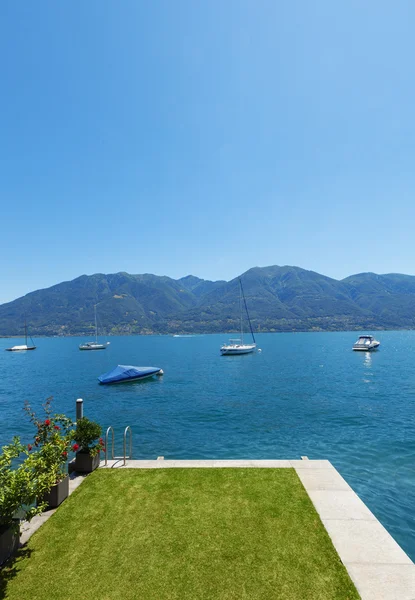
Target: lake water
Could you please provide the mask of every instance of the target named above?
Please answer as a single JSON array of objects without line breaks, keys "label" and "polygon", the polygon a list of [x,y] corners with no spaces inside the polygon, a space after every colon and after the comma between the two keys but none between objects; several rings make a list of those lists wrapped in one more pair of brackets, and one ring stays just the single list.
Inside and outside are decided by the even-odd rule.
[{"label": "lake water", "polygon": [[[21,435],[24,442],[30,441],[31,427],[22,409],[25,399],[37,408],[49,396],[54,396],[54,410],[75,418],[75,398],[84,398],[84,415],[100,422],[105,430],[110,424],[115,428],[117,454],[121,453],[123,428],[129,424],[133,430],[133,458],[224,458],[289,459],[306,455],[311,459],[328,458],[411,557],[415,559],[415,332],[378,332],[376,336],[381,342],[381,349],[373,354],[352,352],[351,348],[358,335],[352,332],[333,333],[260,334],[256,338],[263,353],[241,356],[219,356],[219,345],[228,339],[227,334],[176,338],[164,336],[110,337],[111,344],[106,351],[79,352],[79,338],[36,339],[37,351],[22,353],[1,352],[3,348],[25,341],[0,339],[0,445],[8,443],[13,435]],[[100,386],[95,378],[119,364],[163,367],[165,377],[119,386]]]}]

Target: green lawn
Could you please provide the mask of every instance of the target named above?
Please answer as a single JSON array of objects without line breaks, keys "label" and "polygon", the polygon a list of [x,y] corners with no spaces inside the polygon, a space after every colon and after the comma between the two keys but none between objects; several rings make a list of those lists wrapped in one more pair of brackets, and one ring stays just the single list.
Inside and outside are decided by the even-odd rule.
[{"label": "green lawn", "polygon": [[200,469],[96,470],[86,480],[31,539],[16,561],[6,570],[2,589],[5,598],[19,600],[146,600],[183,599],[241,600],[245,599],[318,600],[351,600],[359,597],[294,469]]}]

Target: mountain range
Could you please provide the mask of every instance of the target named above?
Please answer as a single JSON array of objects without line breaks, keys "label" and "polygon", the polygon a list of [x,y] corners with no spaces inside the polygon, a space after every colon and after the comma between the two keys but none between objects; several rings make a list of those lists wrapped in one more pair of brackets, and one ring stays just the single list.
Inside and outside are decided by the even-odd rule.
[{"label": "mountain range", "polygon": [[[177,280],[168,277],[149,274],[135,275],[122,272],[114,274],[83,275],[73,280],[32,292],[11,302],[0,305],[0,335],[22,335],[25,319],[32,335],[90,335],[94,330],[94,305],[96,305],[101,330],[107,334],[157,334],[235,332],[240,328],[239,287],[238,277],[230,281],[209,281],[190,275]],[[332,331],[339,330],[410,329],[415,327],[415,276],[396,274],[379,275],[372,273],[363,273],[351,276],[339,281],[314,272],[291,266],[271,266],[262,268],[254,267],[241,275],[246,299],[254,331]]]}]

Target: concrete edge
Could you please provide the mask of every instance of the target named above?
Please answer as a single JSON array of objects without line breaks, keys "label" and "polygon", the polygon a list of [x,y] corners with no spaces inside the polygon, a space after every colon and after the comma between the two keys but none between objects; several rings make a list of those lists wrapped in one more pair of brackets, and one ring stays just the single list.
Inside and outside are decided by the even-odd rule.
[{"label": "concrete edge", "polygon": [[174,460],[170,459],[166,460],[161,456],[156,460],[127,460],[125,467],[123,463],[123,458],[119,458],[108,460],[108,464],[105,466],[105,460],[101,460],[100,465],[101,468],[198,468],[294,468],[300,471],[304,470],[317,469],[327,470],[334,469],[328,460],[310,460],[306,458],[302,460],[264,459],[203,459],[201,460],[187,459]]},{"label": "concrete edge", "polygon": [[109,460],[106,466],[105,461],[101,461],[100,467],[109,469],[120,468],[149,469],[172,468],[292,468],[291,461],[287,460],[165,460],[160,458],[156,460],[127,460],[125,467],[123,464],[123,459]]},{"label": "concrete edge", "polygon": [[313,468],[311,460],[307,469],[300,465],[294,467],[326,529],[338,554],[363,600],[415,600],[415,566],[413,562],[331,464],[329,468]]}]

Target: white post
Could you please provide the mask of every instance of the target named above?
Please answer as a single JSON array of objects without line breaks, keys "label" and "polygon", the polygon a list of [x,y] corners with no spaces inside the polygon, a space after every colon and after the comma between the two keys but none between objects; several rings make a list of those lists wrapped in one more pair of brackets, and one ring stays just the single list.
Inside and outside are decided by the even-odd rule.
[{"label": "white post", "polygon": [[83,418],[83,399],[77,399],[76,402],[76,421]]}]

